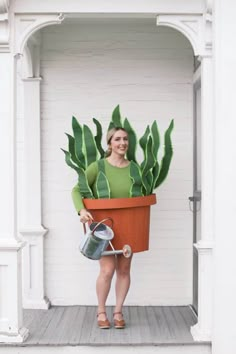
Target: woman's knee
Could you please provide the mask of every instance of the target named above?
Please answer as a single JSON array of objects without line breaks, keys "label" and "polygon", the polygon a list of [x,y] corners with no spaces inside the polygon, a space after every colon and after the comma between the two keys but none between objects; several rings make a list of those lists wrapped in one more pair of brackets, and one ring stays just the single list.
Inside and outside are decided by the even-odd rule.
[{"label": "woman's knee", "polygon": [[106,280],[110,280],[113,276],[115,269],[115,263],[111,261],[105,260],[104,260],[100,262],[100,276],[104,278]]}]

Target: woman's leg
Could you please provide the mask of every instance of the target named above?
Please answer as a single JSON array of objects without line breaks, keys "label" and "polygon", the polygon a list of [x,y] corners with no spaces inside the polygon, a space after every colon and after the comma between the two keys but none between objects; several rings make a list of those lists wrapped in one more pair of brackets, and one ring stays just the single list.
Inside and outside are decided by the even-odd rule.
[{"label": "woman's leg", "polygon": [[130,285],[130,271],[131,267],[132,255],[130,258],[126,258],[122,255],[118,255],[116,261],[116,272],[117,276],[116,283],[116,307],[115,305],[114,313],[118,313],[114,317],[115,319],[120,320],[122,319],[122,315],[120,313],[122,313],[122,307],[129,289]]},{"label": "woman's leg", "polygon": [[100,264],[100,271],[96,284],[96,289],[98,301],[98,313],[102,314],[98,316],[98,320],[102,320],[100,321],[106,320],[106,315],[102,312],[106,312],[106,302],[109,292],[111,285],[112,278],[115,270],[116,264],[115,256],[102,256],[99,262]]}]

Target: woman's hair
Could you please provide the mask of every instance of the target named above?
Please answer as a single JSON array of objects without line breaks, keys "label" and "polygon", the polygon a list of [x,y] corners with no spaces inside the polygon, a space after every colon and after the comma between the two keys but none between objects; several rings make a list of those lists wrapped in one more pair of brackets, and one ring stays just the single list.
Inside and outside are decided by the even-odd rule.
[{"label": "woman's hair", "polygon": [[113,136],[116,132],[120,130],[126,132],[128,135],[128,133],[125,128],[119,127],[113,127],[115,128],[111,128],[107,133],[106,139],[108,147],[107,152],[106,150],[105,156],[107,157],[111,155],[111,148],[109,146],[111,142],[111,140]]}]

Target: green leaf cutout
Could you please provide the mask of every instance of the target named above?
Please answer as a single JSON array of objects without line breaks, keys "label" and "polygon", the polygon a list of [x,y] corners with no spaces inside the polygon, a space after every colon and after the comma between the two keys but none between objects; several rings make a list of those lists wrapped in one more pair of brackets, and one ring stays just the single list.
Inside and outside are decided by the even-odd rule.
[{"label": "green leaf cutout", "polygon": [[142,149],[143,153],[144,159],[140,166],[141,168],[142,170],[145,164],[146,154],[146,147],[148,139],[148,137],[150,133],[150,129],[149,124],[146,128],[144,135],[140,138],[139,143]]},{"label": "green leaf cutout", "polygon": [[153,141],[153,153],[157,161],[157,159],[158,152],[160,145],[160,136],[158,128],[157,123],[155,120],[152,124],[151,129],[151,133]]},{"label": "green leaf cutout", "polygon": [[112,116],[112,122],[114,123],[115,127],[122,127],[122,123],[121,118],[119,105],[117,105],[113,111]]},{"label": "green leaf cutout", "polygon": [[98,198],[110,198],[110,190],[109,183],[105,174],[101,171],[99,171],[96,182],[96,187]]},{"label": "green leaf cutout", "polygon": [[158,178],[155,184],[154,188],[156,188],[161,185],[166,178],[168,174],[171,161],[172,160],[173,152],[171,137],[171,134],[174,127],[174,123],[173,118],[168,128],[165,133],[164,142],[164,155],[161,162],[160,171]]},{"label": "green leaf cutout", "polygon": [[96,133],[95,140],[98,152],[100,153],[100,157],[103,158],[105,156],[105,152],[103,148],[102,147],[102,143],[101,145],[102,139],[102,127],[100,123],[97,119],[93,118],[93,121],[96,126]]},{"label": "green leaf cutout", "polygon": [[137,139],[136,134],[134,130],[130,124],[127,118],[125,118],[124,123],[124,129],[126,130],[128,134],[129,142],[127,153],[127,157],[129,161],[133,161],[136,162],[136,156],[135,158],[137,143]]},{"label": "green leaf cutout", "polygon": [[97,149],[94,137],[90,129],[87,125],[84,125],[83,129],[84,139],[85,150],[86,160],[86,165],[88,166],[93,162],[97,160]]},{"label": "green leaf cutout", "polygon": [[83,151],[83,131],[81,125],[80,125],[75,117],[72,117],[72,129],[74,134],[75,144],[75,154],[77,158],[80,162],[82,167],[85,168],[85,157]]},{"label": "green leaf cutout", "polygon": [[62,152],[63,151],[65,155],[65,161],[67,165],[76,171],[79,176],[79,167],[75,165],[74,164],[72,161],[71,155],[70,152],[65,150],[61,148]]},{"label": "green leaf cutout", "polygon": [[71,155],[71,159],[77,166],[82,167],[83,167],[81,163],[76,156],[75,151],[75,141],[74,137],[69,134],[66,133],[68,140],[68,149]]},{"label": "green leaf cutout", "polygon": [[87,177],[84,170],[80,168],[79,169],[79,175],[78,184],[79,188],[82,198],[85,198],[94,199],[94,197],[91,188],[89,187]]},{"label": "green leaf cutout", "polygon": [[143,167],[142,174],[142,178],[143,184],[145,188],[147,195],[150,194],[150,190],[154,189],[153,188],[152,184],[153,182],[153,178],[150,177],[150,173],[152,176],[152,173],[151,173],[156,161],[155,157],[153,153],[153,141],[152,136],[149,136],[145,151],[145,163]]},{"label": "green leaf cutout", "polygon": [[134,197],[143,196],[143,192],[142,191],[143,187],[142,183],[141,172],[140,167],[133,161],[131,161],[130,164],[130,176],[132,183],[130,190],[130,197]]}]

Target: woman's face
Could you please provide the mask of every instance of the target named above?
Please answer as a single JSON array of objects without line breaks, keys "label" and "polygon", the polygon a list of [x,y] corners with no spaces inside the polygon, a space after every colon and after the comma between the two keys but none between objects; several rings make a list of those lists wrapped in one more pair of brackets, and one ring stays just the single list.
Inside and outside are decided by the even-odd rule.
[{"label": "woman's face", "polygon": [[109,146],[111,149],[112,153],[125,156],[124,155],[126,154],[128,147],[128,135],[125,131],[121,130],[119,130],[115,132],[111,139]]}]

